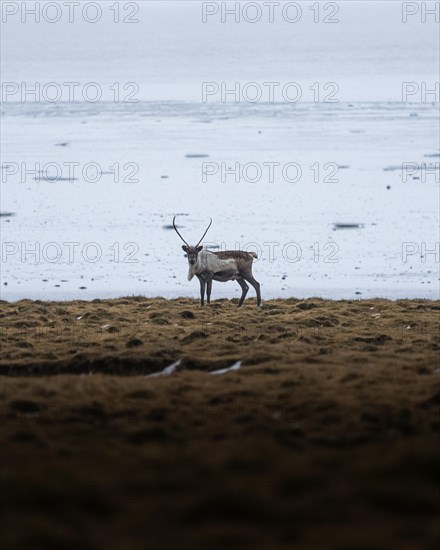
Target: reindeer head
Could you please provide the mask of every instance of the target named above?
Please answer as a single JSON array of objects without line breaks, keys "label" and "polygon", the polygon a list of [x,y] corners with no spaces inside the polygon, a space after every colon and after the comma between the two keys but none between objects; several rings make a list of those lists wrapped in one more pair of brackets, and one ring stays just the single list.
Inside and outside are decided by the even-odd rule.
[{"label": "reindeer head", "polygon": [[186,245],[182,245],[182,249],[186,252],[188,259],[189,264],[193,265],[196,263],[199,252],[204,248],[199,246],[206,234],[210,227],[212,223],[212,218],[209,224],[203,235],[199,241],[196,246],[190,246],[183,238],[177,229],[175,223],[176,216],[174,216],[173,221],[173,226],[175,230],[179,236]]},{"label": "reindeer head", "polygon": [[182,245],[182,249],[187,253],[187,256],[189,264],[193,265],[195,264],[197,260],[198,254],[203,248],[202,246],[193,247],[184,245]]}]

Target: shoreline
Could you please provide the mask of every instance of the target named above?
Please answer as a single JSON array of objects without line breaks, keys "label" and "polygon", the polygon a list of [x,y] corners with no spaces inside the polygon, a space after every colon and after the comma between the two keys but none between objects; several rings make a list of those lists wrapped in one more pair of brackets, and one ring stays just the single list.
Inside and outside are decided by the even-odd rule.
[{"label": "shoreline", "polygon": [[[0,303],[17,303],[23,301],[57,303],[67,303],[75,301],[93,302],[97,300],[106,301],[121,299],[164,299],[170,301],[184,299],[198,300],[199,292],[195,288],[192,292],[186,291],[184,295],[177,291],[159,291],[154,293],[132,293],[128,290],[114,291],[99,291],[88,289],[79,292],[72,290],[59,297],[60,293],[43,291],[39,292],[28,292],[25,297],[15,292],[7,296],[8,292],[3,288],[0,294]],[[315,299],[331,301],[354,301],[377,300],[393,301],[408,300],[424,300],[436,302],[440,300],[440,291],[434,289],[427,291],[427,295],[412,295],[410,289],[400,289],[393,293],[390,288],[383,288],[383,295],[375,290],[353,289],[341,293],[341,289],[333,287],[312,292],[307,289],[296,289],[294,296],[282,296],[269,291],[262,297],[263,303],[278,300],[300,300]],[[229,291],[218,287],[214,289],[216,295],[212,300],[236,300],[239,293],[237,289],[231,285]],[[286,293],[292,292],[289,288]],[[249,293],[250,298],[254,297]]]}]

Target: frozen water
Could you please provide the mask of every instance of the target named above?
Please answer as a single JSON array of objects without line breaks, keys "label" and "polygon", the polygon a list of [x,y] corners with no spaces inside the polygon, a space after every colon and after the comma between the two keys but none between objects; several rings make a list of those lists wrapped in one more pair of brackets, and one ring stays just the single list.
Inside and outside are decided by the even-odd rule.
[{"label": "frozen water", "polygon": [[[400,2],[340,2],[340,24],[318,26],[305,18],[294,27],[282,21],[252,25],[202,22],[198,2],[141,3],[140,24],[123,26],[111,23],[3,24],[3,82],[98,82],[106,92],[101,102],[22,103],[13,97],[2,104],[2,212],[16,215],[2,217],[2,299],[88,299],[126,295],[198,296],[198,283],[186,281],[187,266],[178,236],[168,228],[175,213],[187,242],[197,243],[211,216],[214,220],[204,244],[222,248],[244,248],[259,253],[253,272],[262,285],[263,298],[317,295],[330,298],[405,297],[438,298],[439,139],[438,102],[401,102],[402,81],[431,82],[438,80],[438,28],[412,20],[402,24]],[[299,82],[305,96],[299,102],[220,102],[218,97],[201,102],[201,83],[205,81],[248,82]],[[139,103],[113,102],[108,88],[115,82],[137,82]],[[339,84],[338,103],[313,102],[311,85],[331,81]],[[214,284],[213,298],[240,296],[238,283]],[[43,175],[48,163],[56,163],[64,168],[55,182],[53,166]],[[38,171],[23,176],[22,164]],[[93,161],[93,166],[84,178],[83,167]],[[11,176],[11,165],[21,169]]]}]

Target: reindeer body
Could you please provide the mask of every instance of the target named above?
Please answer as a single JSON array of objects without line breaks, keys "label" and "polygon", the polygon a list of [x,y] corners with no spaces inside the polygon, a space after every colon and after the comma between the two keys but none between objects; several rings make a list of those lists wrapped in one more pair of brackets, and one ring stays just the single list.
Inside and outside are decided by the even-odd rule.
[{"label": "reindeer body", "polygon": [[191,281],[195,274],[198,276],[207,273],[214,273],[214,280],[216,274],[225,276],[230,273],[231,277],[238,273],[238,267],[236,261],[232,258],[221,259],[216,253],[206,250],[202,250],[197,254],[196,264],[189,264],[188,281]]},{"label": "reindeer body", "polygon": [[195,275],[199,279],[200,285],[201,305],[204,305],[205,290],[208,304],[210,303],[212,284],[213,280],[221,282],[225,282],[231,280],[237,280],[242,289],[242,294],[237,307],[241,307],[249,289],[248,282],[255,288],[257,296],[257,306],[261,305],[260,285],[253,276],[252,271],[253,260],[257,258],[256,254],[252,252],[238,251],[231,251],[213,252],[205,250],[199,245],[211,225],[212,220],[199,243],[194,247],[187,244],[176,228],[174,217],[173,224],[174,228],[186,245],[181,247],[187,253],[189,266],[188,277],[189,282]]},{"label": "reindeer body", "polygon": [[242,294],[237,307],[241,307],[247,294],[249,287],[246,282],[247,281],[255,288],[257,296],[257,306],[261,306],[261,301],[260,286],[253,276],[252,271],[252,261],[258,257],[254,252],[235,251],[213,252],[202,250],[197,255],[196,264],[192,265],[190,263],[188,278],[190,280],[196,275],[200,281],[201,304],[203,307],[205,291],[206,289],[207,302],[210,303],[212,285],[212,281],[226,282],[232,280],[237,280],[242,289]]}]

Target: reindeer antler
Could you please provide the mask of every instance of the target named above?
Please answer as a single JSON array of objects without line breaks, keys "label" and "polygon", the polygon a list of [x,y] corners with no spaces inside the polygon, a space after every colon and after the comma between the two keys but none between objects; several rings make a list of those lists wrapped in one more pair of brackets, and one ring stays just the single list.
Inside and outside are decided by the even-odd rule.
[{"label": "reindeer antler", "polygon": [[175,230],[179,236],[186,245],[187,246],[189,247],[191,245],[188,245],[188,244],[177,229],[175,223],[176,216],[174,216],[173,221],[173,226]]},{"label": "reindeer antler", "polygon": [[210,218],[210,222],[208,226],[203,235],[197,244],[196,247],[200,244],[207,233],[212,223],[212,218]]}]

